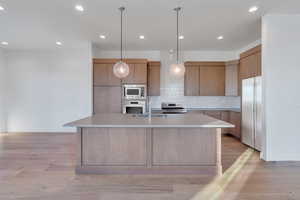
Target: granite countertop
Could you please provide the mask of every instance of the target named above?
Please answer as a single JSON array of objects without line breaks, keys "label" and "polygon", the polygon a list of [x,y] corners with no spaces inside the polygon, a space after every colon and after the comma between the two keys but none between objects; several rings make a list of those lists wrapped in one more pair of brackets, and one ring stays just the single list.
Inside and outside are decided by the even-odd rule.
[{"label": "granite countertop", "polygon": [[115,113],[116,114],[99,114],[69,123],[64,126],[71,127],[79,127],[84,128],[84,127],[120,128],[233,128],[235,125],[201,114],[195,114],[191,113],[181,114],[173,114],[165,116],[157,116],[149,118],[145,117],[135,116],[131,114],[127,114],[127,115]]}]

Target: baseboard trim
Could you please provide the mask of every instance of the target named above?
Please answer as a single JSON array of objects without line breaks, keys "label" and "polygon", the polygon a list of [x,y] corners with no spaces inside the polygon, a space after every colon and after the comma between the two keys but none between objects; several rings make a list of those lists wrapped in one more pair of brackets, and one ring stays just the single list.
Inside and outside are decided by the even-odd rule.
[{"label": "baseboard trim", "polygon": [[52,134],[50,133],[55,134],[74,134],[77,132],[70,132],[54,131],[21,131],[23,132],[17,131],[12,131],[10,132],[2,132],[5,134]]}]

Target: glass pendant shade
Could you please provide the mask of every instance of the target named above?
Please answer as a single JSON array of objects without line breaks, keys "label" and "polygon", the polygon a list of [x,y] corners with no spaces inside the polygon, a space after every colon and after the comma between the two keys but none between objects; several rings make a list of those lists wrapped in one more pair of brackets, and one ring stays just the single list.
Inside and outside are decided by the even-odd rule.
[{"label": "glass pendant shade", "polygon": [[116,63],[113,67],[113,72],[115,76],[122,79],[123,78],[127,77],[129,74],[129,66],[124,62],[120,61]]},{"label": "glass pendant shade", "polygon": [[170,67],[170,71],[172,75],[177,76],[183,76],[185,72],[185,68],[184,64],[172,64]]}]

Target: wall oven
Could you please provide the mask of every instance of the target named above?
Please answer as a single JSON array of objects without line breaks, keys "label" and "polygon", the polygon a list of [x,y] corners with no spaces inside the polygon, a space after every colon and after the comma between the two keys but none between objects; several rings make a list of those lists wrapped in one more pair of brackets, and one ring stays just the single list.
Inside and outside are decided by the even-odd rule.
[{"label": "wall oven", "polygon": [[122,88],[123,92],[123,98],[126,99],[146,99],[147,95],[146,92],[146,85],[136,85],[124,84]]},{"label": "wall oven", "polygon": [[123,105],[123,114],[144,114],[146,111],[146,101],[140,100],[124,100]]}]

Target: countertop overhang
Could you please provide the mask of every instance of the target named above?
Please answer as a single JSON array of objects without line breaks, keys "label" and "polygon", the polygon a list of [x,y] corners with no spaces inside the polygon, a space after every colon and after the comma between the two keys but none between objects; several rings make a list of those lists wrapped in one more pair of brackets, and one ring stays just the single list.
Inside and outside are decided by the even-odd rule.
[{"label": "countertop overhang", "polygon": [[152,118],[135,116],[130,114],[124,115],[125,114],[112,113],[114,114],[108,113],[110,114],[99,114],[95,115],[79,120],[65,124],[64,126],[70,127],[87,128],[234,128],[234,125],[202,114],[193,114],[189,113],[176,115],[167,115],[167,117],[150,117]]}]

